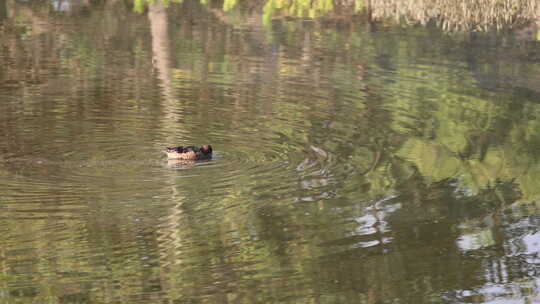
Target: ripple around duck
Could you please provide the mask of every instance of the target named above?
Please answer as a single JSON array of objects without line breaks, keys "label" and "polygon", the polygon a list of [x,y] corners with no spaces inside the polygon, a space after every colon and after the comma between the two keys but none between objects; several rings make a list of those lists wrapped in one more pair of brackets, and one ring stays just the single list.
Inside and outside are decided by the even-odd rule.
[{"label": "ripple around duck", "polygon": [[[211,190],[210,196],[220,196],[241,185],[241,188],[251,193],[253,197],[277,197],[284,198],[297,196],[299,189],[309,191],[319,188],[314,181],[320,173],[327,171],[320,168],[329,165],[319,160],[319,164],[311,164],[311,168],[305,168],[301,171],[297,169],[299,163],[308,156],[304,151],[295,148],[287,149],[278,146],[262,149],[260,143],[249,146],[242,146],[242,149],[237,149],[237,146],[223,146],[215,152],[215,156],[211,161],[192,163],[166,161],[166,167],[173,170],[169,176],[174,177],[175,183],[185,183],[184,179],[208,179],[211,183]],[[178,190],[181,194],[185,189]],[[311,183],[310,187],[305,185]]]},{"label": "ripple around duck", "polygon": [[[216,140],[214,158],[210,161],[190,163],[168,161],[160,150],[168,144],[156,139],[148,146],[142,147],[128,139],[121,140],[112,145],[106,141],[100,142],[103,147],[98,153],[85,152],[86,144],[77,145],[71,153],[62,152],[66,156],[52,158],[29,156],[9,157],[0,164],[7,171],[22,177],[17,181],[9,180],[4,184],[13,189],[33,188],[20,196],[14,195],[9,199],[14,203],[31,202],[40,197],[50,198],[51,202],[55,200],[60,203],[78,202],[83,205],[101,196],[100,200],[107,200],[111,203],[122,202],[127,205],[142,200],[152,201],[151,196],[164,198],[174,187],[177,194],[189,197],[197,190],[196,186],[185,187],[194,182],[208,184],[207,197],[223,197],[233,189],[240,188],[251,193],[251,197],[264,200],[278,199],[283,200],[308,202],[331,198],[338,195],[335,190],[337,184],[354,172],[354,168],[338,162],[338,158],[327,148],[306,144],[285,134],[277,132],[267,132],[262,136],[241,136],[227,143],[234,135],[211,134]],[[62,193],[51,196],[51,192]],[[101,141],[98,136],[94,143]]]},{"label": "ripple around duck", "polygon": [[[260,111],[257,115],[257,120],[252,120],[254,107],[264,107],[264,102],[259,100],[256,105],[248,104],[243,108],[234,108],[227,102],[212,101],[205,114],[211,116],[238,115],[230,127],[224,120],[198,119],[186,122],[183,114],[195,115],[199,109],[196,103],[184,101],[162,103],[163,122],[151,123],[147,121],[156,114],[138,110],[133,104],[125,103],[115,104],[114,115],[100,116],[98,112],[89,114],[84,121],[76,124],[62,121],[66,116],[58,120],[59,126],[56,133],[35,151],[28,147],[25,153],[5,157],[2,162],[8,161],[7,171],[27,177],[28,186],[35,182],[44,182],[54,188],[54,183],[69,185],[73,191],[95,198],[101,192],[114,200],[135,201],[139,192],[156,193],[160,196],[176,185],[180,194],[193,191],[184,186],[194,180],[211,184],[209,196],[221,196],[239,185],[253,192],[254,197],[277,197],[294,201],[311,201],[335,196],[334,186],[354,172],[354,167],[343,164],[328,147],[311,145],[307,139],[309,133],[304,116],[294,114],[311,111],[309,106],[296,104],[295,100],[274,101],[274,106]],[[160,151],[163,147],[176,144],[200,144],[210,142],[216,150],[214,159],[207,162],[187,163],[167,161]],[[313,102],[324,102],[325,96],[312,95]],[[61,133],[63,127],[72,130],[73,134]],[[346,141],[334,135],[332,142]],[[332,114],[317,112],[323,118]]]},{"label": "ripple around duck", "polygon": [[350,174],[352,170],[336,163],[334,155],[319,148],[312,147],[306,150],[293,149],[289,151],[281,149],[269,149],[264,152],[256,152],[249,149],[232,153],[224,153],[221,158],[216,159],[216,166],[228,169],[215,175],[214,186],[225,188],[237,184],[246,185],[254,197],[262,198],[269,197],[284,199],[288,198],[292,201],[311,201],[323,198],[330,198],[335,196],[333,189],[340,179]]}]

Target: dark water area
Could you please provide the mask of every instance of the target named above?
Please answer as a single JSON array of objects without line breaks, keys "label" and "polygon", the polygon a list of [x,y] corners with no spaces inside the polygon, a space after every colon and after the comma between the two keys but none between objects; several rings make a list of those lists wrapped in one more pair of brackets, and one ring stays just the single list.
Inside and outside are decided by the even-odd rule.
[{"label": "dark water area", "polygon": [[[6,1],[0,1],[0,303],[540,303],[540,32],[534,21],[502,29],[481,31],[447,30],[436,22],[406,23],[371,18],[368,10],[321,6],[300,17],[282,9],[288,1],[269,1],[264,5],[185,0],[181,3],[130,1]],[[215,151],[213,160],[197,162],[167,160],[162,151],[166,146],[210,143]],[[369,8],[374,16],[378,6]]]}]

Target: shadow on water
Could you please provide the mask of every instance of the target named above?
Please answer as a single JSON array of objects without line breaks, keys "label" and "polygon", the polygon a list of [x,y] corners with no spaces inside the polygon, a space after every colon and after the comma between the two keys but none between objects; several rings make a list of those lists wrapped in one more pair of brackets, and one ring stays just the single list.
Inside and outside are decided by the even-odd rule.
[{"label": "shadow on water", "polygon": [[[459,18],[451,1],[413,2],[401,6],[391,1],[204,1],[48,1],[32,2],[9,0],[0,3],[0,159],[0,297],[11,303],[462,303],[531,302],[540,301],[540,216],[539,101],[540,53],[536,15],[530,1],[520,1],[526,9],[493,10],[499,30],[485,29],[475,13]],[[211,143],[216,151],[213,160],[201,162],[168,161],[161,151],[168,145]],[[448,5],[438,14],[432,3]],[[409,25],[394,21],[408,19]]]}]

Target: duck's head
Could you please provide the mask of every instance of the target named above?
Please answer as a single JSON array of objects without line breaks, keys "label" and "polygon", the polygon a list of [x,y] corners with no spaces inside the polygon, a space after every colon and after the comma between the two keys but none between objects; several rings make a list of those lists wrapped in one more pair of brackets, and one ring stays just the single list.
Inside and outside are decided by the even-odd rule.
[{"label": "duck's head", "polygon": [[207,155],[211,155],[212,153],[212,149],[211,145],[205,144],[206,145],[202,145],[200,149],[203,154]]}]

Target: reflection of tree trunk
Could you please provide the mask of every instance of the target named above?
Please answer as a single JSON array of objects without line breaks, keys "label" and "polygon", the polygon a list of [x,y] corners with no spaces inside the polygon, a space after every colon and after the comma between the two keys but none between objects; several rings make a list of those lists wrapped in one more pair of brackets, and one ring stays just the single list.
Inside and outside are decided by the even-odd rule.
[{"label": "reflection of tree trunk", "polygon": [[[168,18],[166,10],[161,0],[156,0],[149,5],[148,16],[150,23],[152,40],[153,66],[161,83],[164,100],[165,115],[164,126],[166,128],[172,124],[177,124],[180,118],[178,112],[177,105],[174,101],[172,83],[171,60],[170,42],[168,35]],[[163,270],[176,269],[177,265],[182,263],[182,257],[183,239],[179,225],[188,221],[184,213],[181,203],[169,209],[169,215],[164,225],[159,230],[158,234],[163,237],[158,238],[159,245],[160,259]],[[164,270],[161,275],[161,284],[166,288],[172,286],[171,279]],[[184,200],[178,192],[176,187],[173,182],[172,191],[172,200],[180,202]],[[174,143],[177,138],[172,134],[173,138],[166,139],[169,143]]]},{"label": "reflection of tree trunk", "polygon": [[[168,35],[168,17],[166,9],[161,0],[157,0],[149,5],[148,16],[150,23],[152,40],[153,66],[157,72],[157,76],[161,83],[162,93],[164,100],[165,118],[163,124],[165,128],[177,123],[181,118],[181,112],[178,108],[179,105],[174,100],[172,84],[171,59],[170,41]],[[171,138],[167,139],[167,142],[174,143],[177,139],[176,135]]]},{"label": "reflection of tree trunk", "polygon": [[153,60],[154,68],[157,69],[159,79],[160,79],[163,89],[163,93],[166,99],[170,101],[172,88],[171,87],[170,54],[168,33],[167,14],[166,10],[161,0],[157,0],[149,5],[148,15],[151,28],[152,42]]}]

